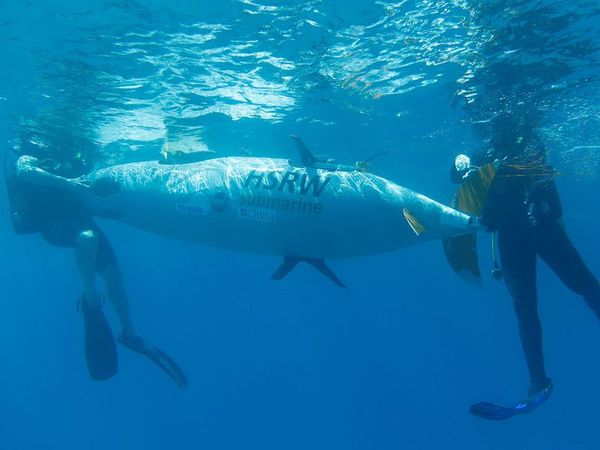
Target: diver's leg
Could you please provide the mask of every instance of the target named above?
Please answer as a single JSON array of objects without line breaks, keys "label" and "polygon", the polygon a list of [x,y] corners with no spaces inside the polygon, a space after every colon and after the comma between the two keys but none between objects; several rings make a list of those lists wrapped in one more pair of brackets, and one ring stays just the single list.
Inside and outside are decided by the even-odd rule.
[{"label": "diver's leg", "polygon": [[91,228],[78,233],[75,239],[76,258],[77,264],[84,286],[84,292],[81,307],[84,323],[84,346],[87,365],[91,378],[95,380],[107,380],[118,372],[118,363],[116,345],[110,326],[102,311],[100,297],[96,291],[95,278],[96,264],[99,248],[99,241],[97,233]]},{"label": "diver's leg", "polygon": [[588,269],[574,245],[568,236],[561,222],[553,220],[540,227],[538,238],[538,250],[541,257],[570,290],[583,297],[588,305],[600,320],[600,284],[596,278]]},{"label": "diver's leg", "polygon": [[77,267],[84,286],[84,296],[83,300],[90,306],[100,306],[100,297],[96,289],[95,276],[95,267],[98,249],[98,238],[96,234],[93,230],[84,230],[78,234],[75,241],[76,259]]},{"label": "diver's leg", "polygon": [[109,263],[101,273],[106,285],[107,296],[117,315],[121,324],[123,335],[133,336],[137,335],[131,315],[128,298],[124,287],[122,274],[117,264]]},{"label": "diver's leg", "polygon": [[545,371],[542,341],[542,330],[537,309],[536,264],[536,251],[530,230],[526,229],[500,230],[498,234],[498,244],[501,256],[502,270],[507,287],[512,298],[515,311],[517,317],[521,343],[528,368],[530,377],[530,393],[534,393],[545,387],[549,381]]},{"label": "diver's leg", "polygon": [[107,296],[116,313],[121,325],[123,335],[136,336],[136,332],[131,315],[128,298],[124,286],[122,274],[118,264],[116,256],[108,239],[100,229],[96,229],[95,233],[98,237],[98,250],[95,262],[95,267],[102,277],[105,283]]},{"label": "diver's leg", "polygon": [[185,374],[172,358],[160,349],[147,344],[143,338],[137,334],[133,324],[130,312],[128,299],[123,284],[122,275],[111,247],[107,239],[102,234],[98,262],[101,273],[106,283],[108,297],[118,316],[122,326],[123,331],[119,337],[118,342],[133,351],[141,354],[149,358],[171,377],[177,384],[180,388],[185,389],[188,383]]}]

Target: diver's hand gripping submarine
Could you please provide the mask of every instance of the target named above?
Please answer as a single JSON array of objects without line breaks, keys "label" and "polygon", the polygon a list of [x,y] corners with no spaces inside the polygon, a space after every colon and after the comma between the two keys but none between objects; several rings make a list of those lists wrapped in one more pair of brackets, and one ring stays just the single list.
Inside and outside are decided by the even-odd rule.
[{"label": "diver's hand gripping submarine", "polygon": [[[326,264],[324,260],[357,257],[391,251],[429,240],[463,235],[472,236],[477,224],[473,217],[366,171],[364,164],[341,165],[316,158],[297,137],[292,136],[300,155],[299,161],[270,158],[240,157],[224,157],[183,164],[163,164],[157,161],[129,163],[100,169],[88,175],[84,180],[91,187],[80,195],[95,216],[113,219],[150,232],[181,240],[243,252],[279,256],[283,261],[271,278],[282,279],[300,262],[308,263],[340,287],[345,286]],[[447,245],[453,255],[473,242],[468,239],[458,246]],[[464,265],[464,255],[457,258],[459,269],[469,269],[470,265]]]}]

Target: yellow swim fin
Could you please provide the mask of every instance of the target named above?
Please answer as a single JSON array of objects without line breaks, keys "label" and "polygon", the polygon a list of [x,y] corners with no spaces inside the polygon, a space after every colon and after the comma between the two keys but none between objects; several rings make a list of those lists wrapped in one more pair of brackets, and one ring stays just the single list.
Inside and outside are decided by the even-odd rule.
[{"label": "yellow swim fin", "polygon": [[481,286],[481,274],[479,266],[477,250],[477,238],[476,233],[471,233],[442,239],[445,255],[450,265],[457,275],[468,283]]},{"label": "yellow swim fin", "polygon": [[459,210],[467,214],[474,216],[481,216],[486,199],[491,185],[495,177],[497,170],[495,163],[489,163],[470,173],[461,185],[457,193],[454,207]]},{"label": "yellow swim fin", "polygon": [[[453,207],[467,214],[478,217],[482,214],[489,190],[494,180],[497,170],[497,163],[489,163],[470,173],[460,187],[452,203]],[[477,237],[475,232],[443,239],[443,247],[448,261],[453,270],[463,279],[469,283],[481,286],[481,274],[479,266],[477,250]]]}]

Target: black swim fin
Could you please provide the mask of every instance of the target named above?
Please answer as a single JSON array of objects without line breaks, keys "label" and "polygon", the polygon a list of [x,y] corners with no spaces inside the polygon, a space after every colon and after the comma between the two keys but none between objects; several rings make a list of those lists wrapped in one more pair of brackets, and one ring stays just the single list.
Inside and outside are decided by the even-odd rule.
[{"label": "black swim fin", "polygon": [[171,378],[175,381],[179,388],[186,389],[188,385],[187,378],[185,374],[173,359],[164,352],[157,348],[149,345],[144,341],[142,337],[138,335],[134,336],[126,336],[122,335],[118,337],[118,342],[131,350],[147,357],[159,367]]},{"label": "black swim fin", "polygon": [[118,372],[118,361],[116,345],[111,329],[106,319],[100,306],[90,306],[83,298],[80,303],[84,321],[85,351],[86,362],[90,376],[93,380],[101,381],[108,380]]}]

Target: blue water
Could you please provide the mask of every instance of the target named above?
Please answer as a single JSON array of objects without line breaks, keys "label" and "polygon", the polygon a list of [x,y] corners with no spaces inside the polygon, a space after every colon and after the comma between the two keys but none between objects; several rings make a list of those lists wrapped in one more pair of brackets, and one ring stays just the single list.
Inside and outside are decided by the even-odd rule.
[{"label": "blue water", "polygon": [[[506,287],[492,280],[488,237],[480,239],[484,289],[464,285],[447,266],[438,242],[390,254],[330,263],[349,288],[341,291],[311,269],[302,266],[279,284],[268,279],[279,262],[274,258],[245,255],[168,240],[109,221],[99,221],[117,251],[138,328],[147,340],[169,351],[187,372],[191,386],[183,393],[145,359],[121,349],[119,375],[107,383],[89,381],[83,359],[81,319],[74,307],[81,288],[71,252],[50,247],[38,236],[13,235],[4,194],[0,206],[1,283],[0,340],[0,450],[57,449],[392,449],[589,450],[599,448],[597,405],[600,400],[600,327],[590,311],[542,264],[539,270],[539,292],[548,370],[556,385],[552,399],[533,414],[504,423],[487,423],[468,415],[469,404],[481,400],[510,402],[524,395],[528,383]],[[41,149],[62,156],[80,152],[96,165],[157,158],[165,142],[174,149],[212,149],[220,155],[294,156],[289,134],[299,134],[314,151],[349,163],[389,151],[371,165],[371,171],[444,202],[453,195],[447,172],[455,154],[483,147],[485,138],[471,127],[503,111],[525,111],[535,119],[557,169],[568,231],[593,273],[600,274],[600,201],[600,10],[595,0],[544,1],[330,1],[221,0],[199,1],[69,1],[23,2],[0,0],[0,140],[4,148]]]}]

